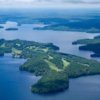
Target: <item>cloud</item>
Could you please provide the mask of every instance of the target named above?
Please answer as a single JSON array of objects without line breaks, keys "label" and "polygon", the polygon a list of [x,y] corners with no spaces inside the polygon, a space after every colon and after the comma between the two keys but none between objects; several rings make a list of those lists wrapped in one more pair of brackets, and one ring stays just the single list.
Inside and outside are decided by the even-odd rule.
[{"label": "cloud", "polygon": [[63,7],[67,5],[67,6],[72,5],[76,6],[77,5],[93,5],[91,6],[96,5],[100,5],[100,0],[0,0],[0,7],[38,7],[43,6],[43,7],[47,6],[54,7],[59,6],[57,7],[62,6]]},{"label": "cloud", "polygon": [[50,2],[48,3],[53,2],[55,2],[58,3],[56,2],[61,3],[90,3],[88,4],[96,3],[100,3],[100,0],[34,0],[32,1],[39,2]]}]

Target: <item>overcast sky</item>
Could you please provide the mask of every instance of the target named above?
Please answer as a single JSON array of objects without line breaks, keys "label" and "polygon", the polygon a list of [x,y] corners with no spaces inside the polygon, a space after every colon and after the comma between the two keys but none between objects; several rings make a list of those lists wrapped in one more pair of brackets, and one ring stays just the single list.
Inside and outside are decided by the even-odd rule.
[{"label": "overcast sky", "polygon": [[100,6],[100,0],[0,0],[0,7],[62,7],[77,6],[81,6],[79,7],[84,6],[82,7],[92,6],[90,7],[94,6],[97,7],[95,6]]}]

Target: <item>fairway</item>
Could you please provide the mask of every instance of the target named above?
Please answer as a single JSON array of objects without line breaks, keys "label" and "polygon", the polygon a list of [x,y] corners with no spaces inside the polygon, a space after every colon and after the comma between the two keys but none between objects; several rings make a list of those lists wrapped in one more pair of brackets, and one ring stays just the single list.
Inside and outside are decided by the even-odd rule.
[{"label": "fairway", "polygon": [[70,62],[69,62],[62,58],[63,66],[64,66],[63,69],[64,69],[70,65]]},{"label": "fairway", "polygon": [[56,71],[59,72],[63,70],[59,69],[58,69],[56,65],[49,61],[45,59],[44,61],[48,64],[51,69]]},{"label": "fairway", "polygon": [[12,53],[17,54],[21,54],[23,52],[20,50],[18,50],[14,48],[12,48]]}]

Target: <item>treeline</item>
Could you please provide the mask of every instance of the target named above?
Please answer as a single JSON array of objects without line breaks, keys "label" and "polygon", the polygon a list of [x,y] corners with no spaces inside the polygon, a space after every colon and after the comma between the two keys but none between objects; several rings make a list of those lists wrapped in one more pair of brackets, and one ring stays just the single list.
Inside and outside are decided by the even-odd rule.
[{"label": "treeline", "polygon": [[80,46],[79,49],[80,50],[93,51],[95,54],[90,55],[93,57],[100,57],[100,43],[97,44],[88,44],[84,46]]},{"label": "treeline", "polygon": [[65,90],[69,87],[69,83],[68,76],[67,77],[66,73],[62,72],[58,72],[60,73],[53,71],[51,71],[49,72],[42,77],[38,82],[37,84],[36,82],[36,84],[32,86],[32,92],[43,94],[44,93],[53,93],[56,92],[54,93],[60,92]]},{"label": "treeline", "polygon": [[[41,43],[30,41],[15,39],[17,40],[8,40],[0,39],[0,51],[4,53],[15,53],[12,55],[18,55],[22,58],[31,58],[35,55],[33,54],[37,55],[36,54],[38,55],[38,53],[42,53],[41,54],[45,52],[46,49],[48,51],[46,52],[51,51],[59,50],[59,47],[56,46],[51,43]],[[20,50],[20,54],[19,52]]]},{"label": "treeline", "polygon": [[28,60],[22,65],[21,65],[19,69],[22,71],[27,71],[33,73],[37,76],[41,76],[42,77],[37,83],[32,86],[32,92],[39,93],[51,93],[58,92],[66,90],[69,86],[69,78],[73,78],[85,75],[89,75],[100,74],[100,63],[96,61],[92,60],[90,60],[83,58],[75,56],[68,54],[61,53],[56,51],[57,50],[60,48],[56,46],[51,43],[39,43],[30,41],[18,40],[7,40],[1,39],[0,42],[0,54],[1,56],[8,52],[9,53],[15,53],[16,56],[18,53],[21,58],[25,58]]},{"label": "treeline", "polygon": [[91,57],[100,57],[100,36],[96,36],[96,37],[93,38],[95,39],[83,39],[75,41],[72,43],[73,45],[82,44],[82,46],[79,46],[79,50],[90,51],[94,52],[94,54],[91,54]]},{"label": "treeline", "polygon": [[[59,53],[55,52],[51,52],[45,55],[40,55],[39,57],[39,55],[29,60],[23,65],[21,67],[22,69],[30,72],[30,70],[36,75],[41,75],[42,77],[36,84],[32,86],[32,92],[38,93],[42,94],[40,93],[50,93],[63,91],[69,87],[69,78],[74,78],[86,75],[91,75],[100,74],[100,63],[96,61],[92,60],[88,60],[84,58],[79,57],[67,54]],[[63,69],[63,65],[64,66],[62,62],[62,58],[71,63],[63,70],[59,71],[54,70],[49,67],[51,66],[47,64],[49,63],[44,62],[44,59],[46,59],[50,61],[51,62],[56,65],[57,68],[62,69]],[[49,55],[50,57],[47,56]],[[49,58],[51,57],[52,59]],[[58,61],[57,59],[58,57]]]}]

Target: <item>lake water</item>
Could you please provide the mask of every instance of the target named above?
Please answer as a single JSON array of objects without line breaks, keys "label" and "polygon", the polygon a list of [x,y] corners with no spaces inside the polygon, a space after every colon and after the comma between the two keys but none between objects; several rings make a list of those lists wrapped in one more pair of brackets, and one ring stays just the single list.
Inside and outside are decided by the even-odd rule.
[{"label": "lake water", "polygon": [[[24,63],[24,60],[22,59],[12,59],[10,55],[6,55],[5,57],[0,58],[0,100],[45,100],[43,99],[50,100],[67,100],[65,99],[72,100],[100,100],[100,76],[93,76],[83,77],[75,79],[70,79],[70,84],[69,89],[64,92],[58,94],[50,95],[42,95],[32,94],[31,91],[31,85],[35,83],[38,79],[33,75],[26,72],[20,72],[18,67],[23,63]],[[60,52],[63,52],[72,54],[87,58],[91,59],[95,59],[100,61],[100,58],[90,58],[90,54],[91,52],[78,51],[78,46],[74,46],[73,47],[72,42],[78,39],[87,38],[92,38],[99,34],[91,34],[83,32],[75,32],[57,31],[51,31],[49,30],[45,31],[33,30],[33,26],[34,27],[36,26],[31,24],[30,25],[26,24],[28,25],[17,26],[17,24],[12,22],[6,22],[8,23],[4,24],[5,28],[13,27],[17,27],[20,29],[17,31],[5,31],[5,29],[0,29],[0,38],[4,38],[8,40],[11,39],[17,39],[30,40],[34,41],[48,43],[46,42],[51,42],[60,47]]]}]

